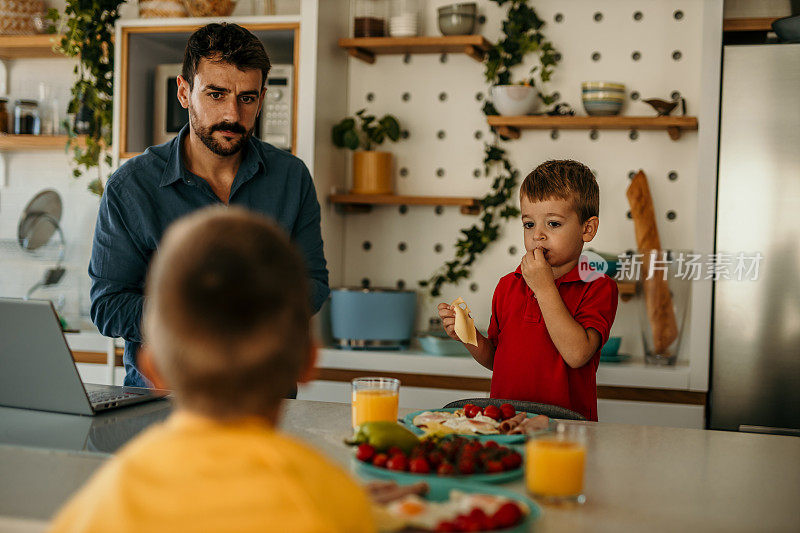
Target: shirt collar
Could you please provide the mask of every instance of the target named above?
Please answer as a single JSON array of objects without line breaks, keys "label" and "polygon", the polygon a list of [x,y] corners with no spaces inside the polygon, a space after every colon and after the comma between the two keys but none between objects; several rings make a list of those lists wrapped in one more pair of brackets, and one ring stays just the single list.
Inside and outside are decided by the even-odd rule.
[{"label": "shirt collar", "polygon": [[[183,178],[186,172],[181,155],[181,148],[183,140],[188,134],[190,125],[186,124],[172,141],[169,147],[169,155],[161,178],[160,187],[166,187]],[[252,179],[259,169],[265,169],[266,165],[257,149],[255,138],[251,135],[248,140],[243,158],[231,188],[231,196],[244,183]]]},{"label": "shirt collar", "polygon": [[[578,281],[582,281],[582,280],[579,274],[579,268],[580,262],[569,271],[564,274],[558,278],[554,280],[556,287],[563,283],[570,282]],[[522,278],[521,268],[520,264],[514,272],[518,278]]]}]

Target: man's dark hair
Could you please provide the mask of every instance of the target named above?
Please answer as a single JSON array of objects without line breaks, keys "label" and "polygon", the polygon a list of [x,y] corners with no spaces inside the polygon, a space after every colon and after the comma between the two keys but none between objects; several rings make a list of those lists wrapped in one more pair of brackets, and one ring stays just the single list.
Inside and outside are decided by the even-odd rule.
[{"label": "man's dark hair", "polygon": [[241,70],[262,70],[262,89],[271,66],[268,56],[261,41],[248,30],[236,24],[223,22],[209,24],[195,31],[189,38],[185,51],[182,70],[182,75],[192,89],[195,74],[199,63],[201,59],[206,59],[214,62],[229,63]]}]

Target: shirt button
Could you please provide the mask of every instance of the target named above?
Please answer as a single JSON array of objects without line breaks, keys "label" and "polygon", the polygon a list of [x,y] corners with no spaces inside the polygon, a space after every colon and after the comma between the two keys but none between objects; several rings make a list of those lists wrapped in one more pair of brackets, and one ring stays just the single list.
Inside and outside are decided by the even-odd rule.
[{"label": "shirt button", "polygon": [[192,185],[193,185],[193,180],[190,178],[189,177],[186,181],[187,184]]}]

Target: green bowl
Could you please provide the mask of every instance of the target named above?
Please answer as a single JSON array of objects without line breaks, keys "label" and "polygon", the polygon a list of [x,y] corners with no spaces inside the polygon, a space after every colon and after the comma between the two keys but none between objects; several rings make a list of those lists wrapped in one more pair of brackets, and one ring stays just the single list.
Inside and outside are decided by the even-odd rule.
[{"label": "green bowl", "polygon": [[[412,483],[420,481],[424,481],[430,483],[434,480],[448,480],[456,482],[460,485],[463,482],[467,482],[497,484],[509,482],[522,477],[523,473],[523,467],[521,466],[513,470],[494,473],[481,473],[468,475],[440,476],[435,473],[421,474],[403,471],[396,471],[372,465],[359,460],[354,457],[352,459],[360,476],[394,480],[399,483]],[[524,455],[524,450],[519,449],[518,452]]]}]

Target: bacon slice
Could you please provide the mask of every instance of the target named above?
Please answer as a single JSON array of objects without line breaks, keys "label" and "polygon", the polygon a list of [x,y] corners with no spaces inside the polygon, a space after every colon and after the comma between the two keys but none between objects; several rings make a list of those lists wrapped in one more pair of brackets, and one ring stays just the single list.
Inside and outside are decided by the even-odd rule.
[{"label": "bacon slice", "polygon": [[366,485],[366,489],[372,501],[378,504],[385,505],[411,494],[415,494],[421,496],[426,494],[429,489],[429,485],[424,482],[419,482],[407,485],[400,485],[393,481],[373,481]]},{"label": "bacon slice", "polygon": [[520,424],[510,431],[510,434],[521,434],[533,432],[546,429],[549,427],[549,418],[544,415],[537,415],[537,416],[523,420]]},{"label": "bacon slice", "polygon": [[513,417],[509,419],[502,421],[499,426],[499,430],[501,434],[506,434],[510,433],[513,429],[520,425],[527,417],[527,413],[523,412],[519,412]]}]

